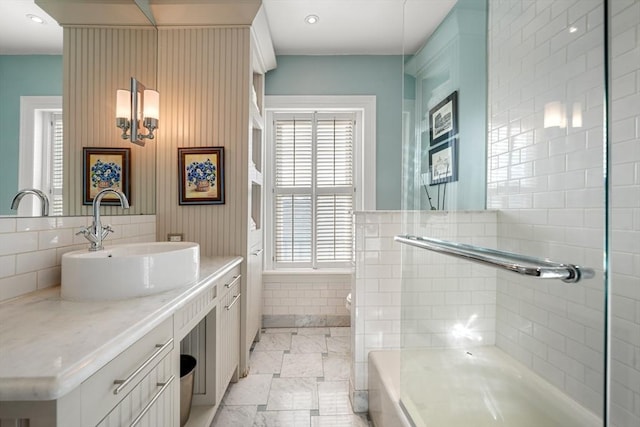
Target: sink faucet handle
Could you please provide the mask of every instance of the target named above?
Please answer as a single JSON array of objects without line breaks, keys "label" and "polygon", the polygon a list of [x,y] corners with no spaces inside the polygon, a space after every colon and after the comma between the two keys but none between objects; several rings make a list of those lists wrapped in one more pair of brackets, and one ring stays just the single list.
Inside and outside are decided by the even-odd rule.
[{"label": "sink faucet handle", "polygon": [[74,234],[77,235],[82,235],[86,236],[91,233],[90,232],[88,228],[89,227],[82,227],[79,231]]},{"label": "sink faucet handle", "polygon": [[82,227],[79,231],[74,234],[77,235],[82,235],[88,240],[93,243],[97,242],[97,240],[96,236],[91,230],[89,227]]},{"label": "sink faucet handle", "polygon": [[114,232],[113,227],[112,229],[111,225],[107,225],[102,227],[102,237],[103,239],[110,233]]}]

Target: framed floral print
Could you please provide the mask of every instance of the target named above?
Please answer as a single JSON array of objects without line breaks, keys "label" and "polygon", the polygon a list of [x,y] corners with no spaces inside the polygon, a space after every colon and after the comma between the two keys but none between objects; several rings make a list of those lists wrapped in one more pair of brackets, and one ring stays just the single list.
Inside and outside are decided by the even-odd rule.
[{"label": "framed floral print", "polygon": [[224,191],[224,147],[198,147],[196,148],[178,148],[179,192],[179,205],[225,204]]},{"label": "framed floral print", "polygon": [[[130,183],[130,148],[90,147],[83,147],[83,205],[91,205],[96,195],[102,190],[106,188],[110,188],[123,193],[131,204]],[[120,201],[118,197],[112,194],[108,194],[101,200],[101,205],[120,205]]]}]

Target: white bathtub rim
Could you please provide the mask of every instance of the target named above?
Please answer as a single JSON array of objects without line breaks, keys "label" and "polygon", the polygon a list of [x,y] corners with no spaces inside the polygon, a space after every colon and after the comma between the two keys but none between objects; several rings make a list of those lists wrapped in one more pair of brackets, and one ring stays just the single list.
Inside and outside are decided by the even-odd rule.
[{"label": "white bathtub rim", "polygon": [[[602,423],[601,419],[596,415],[561,391],[561,390],[519,362],[497,347],[493,346],[485,346],[481,347],[475,347],[469,351],[477,356],[486,355],[497,361],[505,361],[508,365],[505,369],[514,370],[521,376],[521,380],[529,383],[537,391],[539,396],[545,396],[558,403],[554,408],[559,408],[558,412],[568,412],[575,416],[575,424],[584,427],[600,427]],[[434,354],[438,352],[449,352],[452,354],[465,354],[465,349],[439,349],[429,348],[418,351]],[[385,379],[386,375],[380,374],[386,386],[395,387],[399,382],[393,385],[393,381],[390,377]],[[413,403],[405,398],[402,403],[414,414]],[[430,426],[435,424],[418,420],[411,420],[418,426]],[[389,392],[400,400],[401,389]],[[399,354],[401,350],[395,350]],[[376,365],[380,366],[379,361]]]}]

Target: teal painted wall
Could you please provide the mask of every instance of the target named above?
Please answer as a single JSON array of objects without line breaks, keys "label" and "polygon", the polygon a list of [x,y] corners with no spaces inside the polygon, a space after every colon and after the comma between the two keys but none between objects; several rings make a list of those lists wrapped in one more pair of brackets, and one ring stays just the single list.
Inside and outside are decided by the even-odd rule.
[{"label": "teal painted wall", "polygon": [[265,91],[266,95],[375,95],[377,111],[376,136],[376,149],[376,206],[378,210],[396,210],[401,208],[401,169],[402,163],[401,124],[402,87],[403,78],[402,67],[403,60],[401,56],[279,56],[277,59],[278,67],[266,74]]},{"label": "teal painted wall", "polygon": [[[428,172],[429,151],[434,148],[429,143],[427,113],[439,102],[454,91],[458,91],[458,181],[446,184],[447,204],[440,202],[440,209],[453,210],[475,210],[484,209],[486,205],[487,68],[486,53],[487,4],[485,0],[458,0],[455,6],[421,49],[406,62],[405,71],[408,75],[405,79],[405,111],[408,102],[415,99],[415,123],[419,128],[416,133],[421,139],[405,161],[405,170],[411,172],[404,179],[408,199],[417,193],[411,189],[421,181],[412,174]],[[404,199],[403,206],[408,209],[430,209],[425,191],[419,191],[420,196],[412,200]],[[408,164],[416,155],[421,157],[420,171],[415,165]],[[438,186],[429,186],[429,192],[435,202]],[[415,86],[416,95],[411,97],[411,86]]]},{"label": "teal painted wall", "polygon": [[18,169],[20,114],[20,96],[62,96],[63,71],[62,55],[0,55],[0,215],[11,213],[10,202],[18,190]]}]

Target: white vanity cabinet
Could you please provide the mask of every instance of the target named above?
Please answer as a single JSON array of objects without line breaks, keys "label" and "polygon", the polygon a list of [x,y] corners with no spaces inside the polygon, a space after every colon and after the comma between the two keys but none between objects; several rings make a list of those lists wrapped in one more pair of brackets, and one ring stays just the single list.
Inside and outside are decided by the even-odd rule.
[{"label": "white vanity cabinet", "polygon": [[99,427],[132,426],[172,427],[177,425],[179,411],[174,396],[173,389],[179,387],[179,380],[173,368],[174,364],[171,355],[167,355],[146,375],[121,400],[97,425]]},{"label": "white vanity cabinet", "polygon": [[195,352],[200,393],[195,395],[187,427],[209,427],[229,382],[237,380],[240,346],[241,257],[215,257],[201,261],[200,279],[190,287],[157,295],[120,301],[78,303],[61,301],[58,290],[51,289],[3,304],[0,308],[0,369],[0,427],[27,425],[31,427],[111,427],[118,426],[178,427],[180,423],[180,361],[181,343],[201,326],[200,345]]},{"label": "white vanity cabinet", "polygon": [[222,288],[220,302],[218,306],[220,311],[219,317],[220,321],[216,351],[218,363],[217,370],[218,375],[216,388],[219,398],[223,396],[229,382],[237,382],[238,378],[238,370],[240,347],[240,303],[243,296],[240,291],[241,275],[235,275],[231,280],[224,284]]},{"label": "white vanity cabinet", "polygon": [[137,425],[145,420],[153,420],[152,426],[173,426],[177,420],[173,405],[173,388],[179,384],[179,374],[172,359],[174,346],[173,333],[173,323],[171,318],[166,320],[114,359],[88,379],[81,386],[81,413],[82,425],[104,427]]},{"label": "white vanity cabinet", "polygon": [[152,426],[157,427],[178,425],[175,400],[175,388],[179,383],[179,372],[174,359],[173,322],[170,318],[165,320],[84,381],[72,391],[56,400],[38,401],[0,402],[0,427],[22,425],[25,420],[30,427],[79,427],[98,426],[102,427],[125,426]]}]

